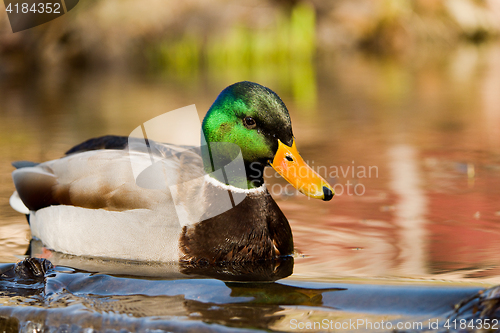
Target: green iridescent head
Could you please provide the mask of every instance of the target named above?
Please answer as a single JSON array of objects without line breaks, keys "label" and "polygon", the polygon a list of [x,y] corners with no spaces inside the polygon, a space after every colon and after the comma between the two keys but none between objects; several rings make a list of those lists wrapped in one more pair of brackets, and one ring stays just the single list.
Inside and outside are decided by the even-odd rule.
[{"label": "green iridescent head", "polygon": [[[311,197],[330,201],[334,195],[333,189],[326,181],[307,165],[298,152],[295,144],[288,110],[276,93],[269,89],[258,84],[250,82],[239,82],[228,87],[222,91],[205,116],[202,126],[202,131],[207,144],[202,143],[202,154],[205,171],[221,182],[242,188],[260,187],[263,183],[263,171],[265,166],[271,166],[290,183],[302,193]],[[226,166],[238,157],[240,150],[243,160],[244,168],[233,167],[226,171]]]},{"label": "green iridescent head", "polygon": [[273,159],[278,148],[278,140],[291,147],[293,140],[293,136],[290,118],[287,108],[277,94],[265,87],[251,82],[239,82],[225,88],[219,95],[209,110],[203,121],[202,128],[203,133],[209,147],[211,143],[218,142],[232,143],[237,145],[241,150],[247,173],[246,181],[252,187],[261,185],[263,168]]}]

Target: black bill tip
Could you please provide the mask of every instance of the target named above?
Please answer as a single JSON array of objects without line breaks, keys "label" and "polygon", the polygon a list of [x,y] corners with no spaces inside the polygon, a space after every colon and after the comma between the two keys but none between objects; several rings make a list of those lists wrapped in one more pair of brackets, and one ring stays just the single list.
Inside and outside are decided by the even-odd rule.
[{"label": "black bill tip", "polygon": [[323,199],[324,201],[328,201],[332,199],[334,195],[333,191],[327,187],[325,186],[323,186],[323,191],[324,195]]}]

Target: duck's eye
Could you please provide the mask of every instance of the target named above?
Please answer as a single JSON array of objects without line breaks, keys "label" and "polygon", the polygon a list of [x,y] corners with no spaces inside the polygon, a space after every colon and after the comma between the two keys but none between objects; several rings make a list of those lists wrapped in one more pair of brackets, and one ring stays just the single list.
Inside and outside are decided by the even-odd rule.
[{"label": "duck's eye", "polygon": [[293,158],[290,156],[288,155],[285,157],[288,161],[293,162]]},{"label": "duck's eye", "polygon": [[244,121],[245,128],[246,127],[250,129],[252,129],[256,127],[256,121],[251,117],[245,117],[243,121]]}]

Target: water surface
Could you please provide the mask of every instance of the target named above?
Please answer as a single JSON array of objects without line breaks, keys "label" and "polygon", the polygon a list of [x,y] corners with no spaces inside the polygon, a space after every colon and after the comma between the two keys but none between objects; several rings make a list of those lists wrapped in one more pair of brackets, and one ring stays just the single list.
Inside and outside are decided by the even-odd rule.
[{"label": "water surface", "polygon": [[[274,283],[255,286],[229,284],[218,280],[197,278],[156,280],[97,275],[81,272],[56,272],[48,278],[44,292],[20,297],[2,296],[0,321],[39,317],[56,326],[67,318],[78,318],[81,328],[86,321],[122,322],[135,328],[166,328],[195,331],[199,329],[223,331],[228,327],[289,330],[290,319],[359,317],[359,313],[376,318],[446,318],[455,303],[480,289],[500,282],[499,252],[500,217],[500,49],[497,45],[464,46],[448,52],[416,56],[412,59],[379,58],[358,54],[324,56],[309,68],[285,69],[296,82],[313,82],[306,94],[298,85],[279,79],[282,69],[269,68],[268,72],[202,72],[191,78],[162,75],[143,76],[83,74],[79,76],[44,76],[30,82],[2,81],[0,96],[0,262],[13,263],[24,256],[30,237],[26,219],[9,208],[8,199],[13,190],[10,161],[19,160],[43,161],[59,157],[72,146],[90,137],[108,134],[127,135],[140,124],[162,113],[195,103],[202,118],[217,95],[225,86],[240,80],[252,80],[268,86],[277,92],[289,108],[299,151],[308,162],[335,186],[336,196],[330,203],[309,199],[295,192],[271,170],[266,171],[268,188],[291,223],[297,252],[291,277]],[[111,295],[98,288],[99,283],[119,285],[120,292]],[[60,293],[50,283],[77,286],[68,293]],[[34,308],[19,314],[16,301]],[[398,299],[398,311],[392,312],[391,301],[384,301]],[[370,297],[382,302],[377,313]],[[129,287],[117,283],[124,280]]]}]

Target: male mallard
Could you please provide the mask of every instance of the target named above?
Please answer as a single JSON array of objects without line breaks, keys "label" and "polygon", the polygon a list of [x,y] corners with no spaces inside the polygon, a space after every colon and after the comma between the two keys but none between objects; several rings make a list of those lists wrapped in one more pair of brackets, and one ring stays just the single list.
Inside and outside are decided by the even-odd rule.
[{"label": "male mallard", "polygon": [[[70,149],[63,158],[38,164],[27,162],[14,163],[13,181],[17,190],[11,198],[11,204],[16,210],[28,214],[33,237],[40,239],[48,249],[76,255],[155,261],[234,262],[269,259],[293,253],[293,242],[291,230],[287,220],[264,186],[263,169],[269,164],[301,192],[311,197],[329,200],[333,198],[333,191],[329,184],[307,166],[296,150],[289,114],[283,102],[272,90],[252,82],[239,82],[224,89],[210,108],[202,123],[202,131],[209,149],[193,150],[180,149],[175,146],[149,141],[147,150],[135,147],[127,137],[107,136],[91,139]],[[240,147],[245,170],[243,176],[228,185],[222,177],[213,176],[210,149],[218,143],[233,143]],[[162,168],[181,185],[174,188],[146,188],[137,184],[132,172],[134,165],[151,163],[151,153],[161,157],[179,150],[179,154],[158,160]],[[217,214],[221,198],[230,194],[232,209]],[[225,155],[225,149],[218,149],[218,157],[226,163],[234,157]],[[189,173],[189,181],[183,182],[184,176]]]}]

